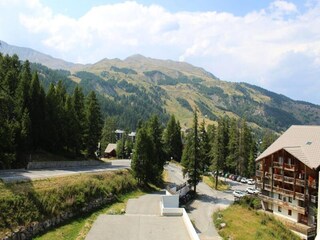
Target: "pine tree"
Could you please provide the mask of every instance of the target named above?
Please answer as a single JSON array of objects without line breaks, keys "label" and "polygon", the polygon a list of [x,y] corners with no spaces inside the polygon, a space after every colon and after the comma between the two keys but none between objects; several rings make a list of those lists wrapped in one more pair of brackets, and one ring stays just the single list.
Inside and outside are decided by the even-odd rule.
[{"label": "pine tree", "polygon": [[232,118],[230,122],[230,126],[228,132],[228,139],[229,137],[228,146],[228,155],[226,159],[226,165],[227,171],[234,173],[236,173],[236,169],[237,163],[239,159],[239,134],[238,123],[236,119],[234,118]]},{"label": "pine tree", "polygon": [[30,113],[31,129],[31,133],[32,149],[35,150],[39,147],[42,140],[44,136],[44,132],[45,106],[44,102],[45,100],[44,91],[40,85],[38,74],[35,72],[33,75],[30,90],[29,96],[30,100]]},{"label": "pine tree", "polygon": [[181,161],[182,151],[182,144],[181,129],[180,124],[177,120],[177,123],[173,114],[169,120],[167,124],[167,126],[164,133],[164,144],[167,155],[167,156],[171,158],[171,157],[175,160],[179,162]]},{"label": "pine tree", "polygon": [[73,93],[72,97],[72,101],[73,107],[75,111],[75,117],[76,125],[78,126],[78,130],[77,132],[79,136],[75,140],[75,151],[76,155],[79,155],[81,151],[84,147],[84,143],[85,115],[84,102],[85,100],[84,95],[81,88],[78,86],[76,86]]},{"label": "pine tree", "polygon": [[153,151],[154,158],[150,159],[152,162],[152,169],[150,169],[151,173],[150,172],[150,177],[153,182],[159,182],[161,181],[164,164],[165,164],[166,156],[164,149],[164,145],[162,140],[162,136],[163,130],[160,124],[158,117],[154,114],[149,120],[147,124],[147,130],[152,142],[154,148]]},{"label": "pine tree", "polygon": [[211,158],[210,154],[211,148],[209,136],[205,127],[205,121],[204,119],[200,126],[199,131],[200,146],[199,157],[203,173],[204,172],[206,172],[209,168],[211,165]]},{"label": "pine tree", "polygon": [[103,124],[101,115],[100,108],[96,95],[92,90],[87,97],[86,99],[85,112],[86,126],[85,124],[85,147],[87,154],[87,156],[91,157],[95,157],[95,151],[97,150],[97,146],[101,136],[102,124]]},{"label": "pine tree", "polygon": [[228,119],[226,118],[220,118],[218,121],[218,126],[216,130],[214,145],[212,149],[211,155],[213,159],[213,167],[216,171],[217,172],[216,177],[216,184],[215,188],[217,189],[218,179],[218,174],[220,170],[225,170],[225,159],[227,158],[228,154],[228,148],[227,150],[228,142]]},{"label": "pine tree", "polygon": [[134,147],[133,157],[131,165],[134,175],[138,180],[139,184],[144,183],[144,184],[148,182],[150,177],[150,170],[152,167],[151,160],[153,157],[153,151],[154,147],[151,138],[147,132],[147,129],[144,127],[140,127],[137,133],[136,140]]},{"label": "pine tree", "polygon": [[196,192],[196,187],[198,183],[201,179],[201,175],[203,174],[203,168],[201,167],[200,158],[199,160],[200,152],[199,154],[200,140],[198,134],[198,119],[197,110],[194,111],[193,127],[192,132],[190,132],[187,136],[185,149],[184,149],[181,162],[183,167],[183,171],[184,175],[188,175],[189,179],[188,182],[192,184],[194,189],[194,192]]}]

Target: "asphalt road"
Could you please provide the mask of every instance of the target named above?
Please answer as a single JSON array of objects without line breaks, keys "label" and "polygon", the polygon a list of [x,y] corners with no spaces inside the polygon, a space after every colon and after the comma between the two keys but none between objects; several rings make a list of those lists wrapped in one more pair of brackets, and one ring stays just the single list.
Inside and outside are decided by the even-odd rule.
[{"label": "asphalt road", "polygon": [[0,178],[5,182],[29,181],[47,178],[54,177],[85,173],[92,173],[99,172],[112,171],[121,169],[130,168],[131,160],[113,160],[108,164],[104,164],[93,166],[70,167],[66,168],[53,168],[47,169],[27,170],[23,169],[9,170],[0,170]]},{"label": "asphalt road", "polygon": [[[194,221],[197,232],[201,240],[209,240],[222,239],[215,228],[212,219],[212,213],[221,209],[225,208],[234,202],[234,197],[232,193],[235,190],[245,190],[249,185],[236,182],[226,179],[226,180],[231,186],[231,190],[223,191],[217,191],[211,188],[207,185],[201,181],[197,186],[197,192],[199,197],[190,204],[186,209],[188,213],[190,219]],[[181,170],[179,166],[172,164],[168,164],[166,168],[168,172],[170,182],[178,184],[184,183],[187,180],[183,178]]]}]

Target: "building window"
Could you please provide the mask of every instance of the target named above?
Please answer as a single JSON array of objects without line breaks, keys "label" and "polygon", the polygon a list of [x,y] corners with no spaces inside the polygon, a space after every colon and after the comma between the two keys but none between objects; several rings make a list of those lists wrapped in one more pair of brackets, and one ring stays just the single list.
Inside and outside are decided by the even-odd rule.
[{"label": "building window", "polygon": [[278,212],[282,212],[282,210],[280,206],[278,206]]},{"label": "building window", "polygon": [[278,194],[278,199],[280,199],[281,201],[282,198],[281,194]]},{"label": "building window", "polygon": [[290,210],[288,210],[288,215],[291,216],[292,215],[292,211]]},{"label": "building window", "polygon": [[292,197],[288,197],[288,202],[292,203]]},{"label": "building window", "polygon": [[279,163],[282,164],[283,162],[283,157],[279,157]]}]

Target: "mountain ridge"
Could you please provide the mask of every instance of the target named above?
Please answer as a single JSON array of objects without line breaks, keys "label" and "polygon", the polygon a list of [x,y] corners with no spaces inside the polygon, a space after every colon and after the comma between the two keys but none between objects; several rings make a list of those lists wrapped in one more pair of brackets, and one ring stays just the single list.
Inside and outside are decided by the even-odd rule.
[{"label": "mountain ridge", "polygon": [[[189,63],[155,59],[136,54],[128,57],[123,60],[117,58],[113,59],[105,58],[93,64],[82,65],[70,64],[62,60],[59,64],[69,71],[68,79],[89,89],[97,91],[104,97],[117,101],[122,101],[123,97],[132,99],[131,105],[136,101],[143,101],[142,97],[148,97],[151,102],[155,99],[153,103],[159,114],[162,107],[164,114],[174,114],[184,127],[191,127],[193,114],[191,110],[197,108],[201,118],[206,118],[207,123],[214,123],[219,117],[226,116],[245,119],[255,128],[267,128],[280,132],[284,130],[293,124],[320,124],[320,106],[315,104],[302,101],[297,101],[285,96],[248,83],[239,83],[223,81],[202,68],[194,66]],[[21,59],[19,52],[20,48],[16,48],[17,54]],[[28,61],[37,62],[32,57]],[[47,61],[40,64],[47,65]],[[51,57],[49,60],[55,59]]]}]

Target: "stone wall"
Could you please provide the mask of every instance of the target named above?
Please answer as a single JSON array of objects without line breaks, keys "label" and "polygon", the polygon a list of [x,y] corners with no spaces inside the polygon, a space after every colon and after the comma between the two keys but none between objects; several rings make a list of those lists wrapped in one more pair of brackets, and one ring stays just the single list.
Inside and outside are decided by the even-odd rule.
[{"label": "stone wall", "polygon": [[39,235],[46,232],[51,229],[60,225],[74,217],[79,216],[83,214],[91,212],[94,210],[104,206],[109,203],[114,202],[116,198],[111,194],[106,198],[98,198],[91,202],[81,209],[77,209],[73,212],[66,212],[59,214],[59,215],[41,222],[33,222],[26,226],[21,226],[12,232],[8,232],[4,238],[1,238],[1,240],[27,240],[31,239],[35,236]]}]

